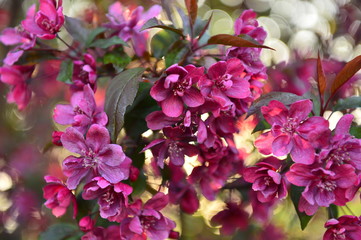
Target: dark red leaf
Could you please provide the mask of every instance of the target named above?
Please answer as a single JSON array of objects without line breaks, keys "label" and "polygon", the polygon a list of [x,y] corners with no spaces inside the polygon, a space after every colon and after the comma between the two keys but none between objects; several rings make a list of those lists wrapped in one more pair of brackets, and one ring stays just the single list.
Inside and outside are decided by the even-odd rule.
[{"label": "dark red leaf", "polygon": [[212,36],[208,41],[208,44],[215,44],[228,45],[236,47],[248,47],[261,48],[265,48],[269,49],[274,50],[274,49],[264,45],[262,45],[258,43],[254,40],[247,40],[241,37],[239,37],[227,34],[220,34]]},{"label": "dark red leaf", "polygon": [[360,70],[361,66],[361,55],[359,56],[358,56],[346,64],[342,70],[338,73],[331,87],[331,95],[335,95],[333,94],[340,88],[356,73]]},{"label": "dark red leaf", "polygon": [[326,88],[326,78],[323,69],[321,60],[319,55],[318,54],[317,65],[317,81],[319,92],[321,96],[323,95]]},{"label": "dark red leaf", "polygon": [[195,22],[197,17],[198,8],[197,4],[197,0],[185,0],[185,3],[188,13],[189,16],[191,21],[191,23],[193,26]]}]

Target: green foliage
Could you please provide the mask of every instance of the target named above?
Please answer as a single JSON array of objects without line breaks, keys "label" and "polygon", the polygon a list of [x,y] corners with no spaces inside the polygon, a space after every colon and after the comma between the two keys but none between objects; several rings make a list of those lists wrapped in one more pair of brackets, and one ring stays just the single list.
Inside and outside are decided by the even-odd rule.
[{"label": "green foliage", "polygon": [[63,82],[66,83],[72,83],[73,67],[73,62],[69,59],[66,60],[61,63],[61,64],[59,73],[57,77],[57,81]]},{"label": "green foliage", "polygon": [[309,216],[306,214],[298,210],[299,201],[302,193],[304,191],[304,187],[300,187],[293,185],[291,185],[290,192],[291,199],[293,203],[298,216],[300,221],[301,229],[304,230],[307,226],[309,222],[312,218],[314,216]]},{"label": "green foliage", "polygon": [[261,120],[260,120],[252,132],[252,134],[256,132],[265,130],[266,129],[270,129],[271,127],[271,126],[268,122],[263,119]]},{"label": "green foliage", "polygon": [[115,45],[119,45],[119,44],[124,46],[128,46],[129,48],[129,45],[121,39],[119,37],[115,36],[110,38],[105,39],[101,39],[95,40],[92,44],[91,42],[90,47],[97,47],[105,49]]},{"label": "green foliage", "polygon": [[179,35],[171,31],[165,30],[163,30],[154,35],[151,41],[151,50],[155,58],[161,58],[167,55],[168,53],[172,48],[175,42],[179,40]]},{"label": "green foliage", "polygon": [[65,223],[59,223],[57,224],[51,225],[47,230],[40,235],[40,240],[63,240],[68,239],[79,233],[78,227],[76,225]]},{"label": "green foliage", "polygon": [[144,68],[133,68],[120,73],[116,77],[112,79],[108,87],[106,94],[105,107],[104,107],[109,119],[108,127],[109,133],[110,131],[112,141],[115,142],[122,127],[124,123],[124,115],[126,111],[127,106],[132,104],[137,93],[140,80],[142,75],[144,71]]},{"label": "green foliage", "polygon": [[348,98],[342,99],[341,98],[333,108],[333,111],[339,111],[349,109],[354,109],[360,107],[361,107],[361,97],[359,96],[353,96]]},{"label": "green foliage", "polygon": [[106,31],[106,28],[100,27],[94,29],[88,34],[85,46],[87,47],[91,46],[90,45],[98,35]]},{"label": "green foliage", "polygon": [[75,41],[80,42],[78,43],[83,44],[87,42],[87,39],[90,31],[84,27],[83,23],[82,21],[78,19],[65,16],[65,22],[64,26],[65,28]]},{"label": "green foliage", "polygon": [[179,29],[177,29],[172,26],[165,25],[163,22],[153,17],[154,18],[149,19],[142,27],[140,30],[141,31],[148,29],[155,28],[159,28],[172,31],[173,32],[180,35],[181,36],[183,36],[183,31]]}]

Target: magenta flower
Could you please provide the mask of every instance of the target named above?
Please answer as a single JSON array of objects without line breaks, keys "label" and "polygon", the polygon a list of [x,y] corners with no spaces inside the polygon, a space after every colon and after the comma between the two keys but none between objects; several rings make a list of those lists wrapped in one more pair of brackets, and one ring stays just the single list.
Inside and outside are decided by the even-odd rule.
[{"label": "magenta flower", "polygon": [[53,117],[56,123],[64,125],[72,125],[76,129],[82,133],[85,134],[91,124],[98,124],[104,126],[107,124],[108,120],[106,113],[97,109],[93,91],[89,85],[85,85],[82,92],[76,92],[72,94],[71,101],[71,105],[66,105],[60,104],[55,107]]},{"label": "magenta flower", "polygon": [[352,164],[356,169],[361,170],[361,158],[360,160],[361,152],[361,140],[357,139],[353,136],[349,134],[349,130],[352,123],[354,117],[350,114],[345,114],[339,121],[335,129],[335,135],[331,138],[330,143],[327,147],[323,148],[320,153],[320,160],[326,163],[326,167],[329,168],[333,165]]},{"label": "magenta flower", "polygon": [[125,41],[133,40],[132,41],[135,51],[138,56],[142,56],[146,50],[147,46],[147,38],[148,36],[146,32],[140,32],[141,27],[150,19],[159,15],[161,11],[161,7],[158,5],[153,5],[147,12],[143,13],[144,10],[142,6],[138,6],[136,9],[132,10],[123,7],[120,2],[115,2],[114,4],[110,5],[109,10],[107,17],[111,22],[104,25],[109,28],[114,30],[114,34]]},{"label": "magenta flower", "polygon": [[211,220],[212,224],[218,225],[222,225],[222,227],[220,231],[222,235],[231,235],[238,229],[246,229],[248,226],[249,221],[248,218],[248,214],[247,212],[243,210],[243,206],[241,205],[235,204],[237,203],[228,202],[227,205],[227,209],[224,210],[216,214]]},{"label": "magenta flower", "polygon": [[309,100],[301,100],[291,104],[289,111],[281,102],[275,100],[271,100],[268,106],[263,106],[261,109],[263,115],[266,121],[272,125],[271,131],[264,133],[256,140],[255,145],[261,153],[267,155],[272,153],[276,156],[283,156],[290,153],[293,160],[298,163],[311,164],[314,162],[315,154],[314,146],[320,146],[325,140],[327,140],[330,133],[328,126],[328,121],[321,117],[313,117],[307,118],[312,109],[312,102]]},{"label": "magenta flower", "polygon": [[157,163],[159,167],[164,168],[164,160],[169,157],[171,163],[177,166],[182,166],[184,163],[184,159],[185,155],[190,156],[188,157],[195,156],[198,152],[197,147],[188,142],[195,140],[188,131],[185,131],[179,127],[165,127],[163,130],[164,136],[165,134],[166,139],[157,139],[153,141],[145,147],[142,151],[149,149],[151,149]]},{"label": "magenta flower", "polygon": [[30,101],[32,92],[28,87],[28,84],[30,81],[31,76],[36,66],[20,66],[14,65],[12,66],[6,66],[0,67],[0,81],[12,87],[10,91],[7,96],[7,102],[12,103],[16,103],[19,109],[19,110],[23,110],[27,105]]},{"label": "magenta flower", "polygon": [[132,192],[132,187],[126,184],[119,182],[113,185],[108,181],[101,177],[94,177],[92,181],[88,183],[84,186],[84,190],[82,194],[83,199],[87,200],[98,199],[98,203],[101,217],[110,221],[115,221],[120,222],[126,215],[125,210],[128,204],[128,197]]},{"label": "magenta flower", "polygon": [[282,166],[282,161],[278,160],[279,159],[273,157],[269,157],[257,163],[255,167],[249,167],[243,170],[243,178],[248,182],[252,183],[252,189],[257,192],[257,197],[260,202],[267,202],[271,201],[275,198],[281,199],[286,197],[287,193],[287,189],[286,182],[283,176],[279,172]]},{"label": "magenta flower", "polygon": [[194,86],[203,75],[204,70],[203,67],[197,68],[192,65],[187,65],[186,67],[182,67],[177,65],[171,65],[166,71],[167,76],[162,78],[156,82],[150,91],[150,95],[158,102],[159,102],[165,115],[169,117],[178,117],[184,112],[184,103],[189,107],[197,107],[201,105],[206,101],[198,89]]},{"label": "magenta flower", "polygon": [[[232,47],[227,50],[226,59],[234,58],[238,58],[241,62],[247,72],[251,74],[256,74],[265,71],[265,67],[260,59],[260,53],[262,49],[260,48],[244,48]],[[242,14],[235,22],[234,26],[235,30],[235,35],[247,35],[251,37],[257,41],[262,44],[267,36],[266,31],[262,27],[258,26],[258,22],[256,19],[256,13],[251,10],[245,10]]]},{"label": "magenta flower", "polygon": [[36,39],[33,34],[29,33],[25,31],[20,27],[16,28],[7,28],[3,30],[0,36],[0,40],[3,44],[8,46],[13,45],[17,45],[16,47],[8,52],[6,57],[3,62],[7,65],[12,65],[19,60],[19,59],[23,54],[25,50],[28,50],[34,47]]},{"label": "magenta flower", "polygon": [[212,65],[208,70],[207,77],[201,78],[199,85],[203,96],[212,98],[223,107],[228,106],[232,104],[230,99],[243,99],[249,97],[251,94],[250,89],[250,85],[248,81],[244,76],[244,67],[239,59],[234,58],[226,61],[220,61]]},{"label": "magenta flower", "polygon": [[325,228],[328,228],[323,237],[323,240],[356,240],[361,239],[361,221],[359,217],[347,215],[343,215],[345,216],[342,216],[337,219],[332,219],[328,220],[325,224]]},{"label": "magenta flower", "polygon": [[306,187],[302,194],[303,197],[310,206],[319,206],[328,207],[330,204],[343,205],[354,197],[353,193],[351,197],[349,191],[358,182],[358,178],[353,167],[348,164],[334,167],[328,171],[317,164],[309,165],[297,163],[291,166],[290,171],[285,174],[289,182],[297,186]]},{"label": "magenta flower", "polygon": [[30,7],[27,13],[26,19],[22,21],[22,27],[30,33],[35,35],[40,38],[45,39],[52,39],[56,37],[56,35],[60,30],[64,23],[64,16],[62,12],[63,11],[62,4],[62,0],[59,0],[58,3],[54,0],[40,0],[39,11],[35,13],[35,4]]},{"label": "magenta flower", "polygon": [[84,232],[86,232],[90,231],[94,228],[95,224],[95,219],[92,219],[91,216],[86,216],[82,218],[79,221],[78,226],[79,224],[79,229]]},{"label": "magenta flower", "polygon": [[67,128],[65,132],[61,137],[61,140],[64,147],[70,151],[81,155],[78,157],[70,156],[65,159],[63,163],[63,171],[68,177],[67,184],[69,189],[75,189],[82,179],[87,176],[91,178],[99,174],[111,183],[115,184],[123,180],[128,179],[131,160],[125,156],[120,145],[110,144],[110,138],[108,130],[104,127],[94,123],[89,129],[86,135],[86,140],[82,133],[72,127]]},{"label": "magenta flower", "polygon": [[143,240],[149,239],[152,240],[164,240],[168,238],[172,232],[172,229],[176,226],[174,222],[167,218],[162,215],[159,211],[168,205],[168,196],[160,192],[155,195],[142,206],[141,200],[135,201],[128,209],[130,217],[127,218],[121,222],[121,239],[128,240],[136,239]]},{"label": "magenta flower", "polygon": [[89,84],[91,88],[92,88],[95,93],[96,89],[96,81],[97,77],[96,72],[96,62],[94,58],[91,54],[84,54],[84,59],[82,60],[76,60],[73,62],[74,66],[73,74],[72,79],[73,83],[71,86],[71,90],[76,91],[82,91],[85,85]]},{"label": "magenta flower", "polygon": [[44,178],[47,183],[48,183],[43,189],[43,195],[46,200],[47,200],[44,205],[48,208],[53,210],[52,211],[53,215],[57,217],[64,215],[68,207],[72,202],[73,206],[73,218],[75,218],[77,214],[77,206],[76,199],[72,192],[61,182],[58,178],[50,176],[45,176]]}]

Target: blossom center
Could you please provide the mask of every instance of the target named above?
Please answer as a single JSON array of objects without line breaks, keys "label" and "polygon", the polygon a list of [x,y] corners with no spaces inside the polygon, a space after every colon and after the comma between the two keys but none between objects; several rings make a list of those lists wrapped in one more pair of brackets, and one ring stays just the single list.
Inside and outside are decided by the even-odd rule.
[{"label": "blossom center", "polygon": [[337,186],[335,181],[329,180],[321,180],[317,185],[318,188],[320,188],[321,192],[326,191],[331,192],[335,190],[336,186]]},{"label": "blossom center", "polygon": [[84,158],[83,159],[83,167],[94,167],[96,166],[98,162],[97,155],[92,149],[88,149],[87,151],[85,150],[80,151],[82,152]]},{"label": "blossom center", "polygon": [[158,220],[153,216],[140,216],[140,220],[141,224],[145,229],[149,229],[150,228],[154,225],[155,225]]},{"label": "blossom center", "polygon": [[189,78],[185,79],[183,79],[183,80],[176,83],[175,84],[173,88],[173,91],[174,95],[183,96],[185,91],[190,88],[192,84],[191,83],[191,79]]},{"label": "blossom center", "polygon": [[327,163],[329,161],[331,161],[337,164],[337,165],[341,165],[345,163],[346,162],[351,160],[349,152],[346,150],[348,150],[347,146],[343,146],[332,150],[327,159],[326,158]]},{"label": "blossom center", "polygon": [[179,147],[176,141],[175,143],[174,141],[169,144],[169,146],[168,150],[169,154],[173,157],[171,158],[181,158],[183,156],[182,151],[183,153],[183,148]]},{"label": "blossom center", "polygon": [[281,132],[285,132],[291,134],[295,133],[296,130],[299,125],[299,122],[297,118],[287,118],[287,120],[283,125],[281,130],[283,131]]},{"label": "blossom center", "polygon": [[216,79],[215,84],[216,87],[223,91],[225,91],[232,87],[233,83],[231,79],[232,79],[232,75],[228,74],[226,74]]},{"label": "blossom center", "polygon": [[50,20],[47,18],[43,18],[41,22],[41,25],[42,29],[43,29],[53,34],[57,33],[58,31],[58,27],[57,29],[56,24],[55,22]]}]

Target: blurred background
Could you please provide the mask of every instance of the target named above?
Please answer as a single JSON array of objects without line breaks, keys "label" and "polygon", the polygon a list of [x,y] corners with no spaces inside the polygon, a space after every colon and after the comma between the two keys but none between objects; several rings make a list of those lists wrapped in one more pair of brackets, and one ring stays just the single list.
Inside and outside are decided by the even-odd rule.
[{"label": "blurred background", "polygon": [[[336,63],[329,70],[325,69],[331,80],[336,69],[341,69],[344,63],[361,54],[361,0],[198,0],[200,18],[206,19],[213,15],[210,27],[210,35],[222,33],[233,34],[234,20],[246,9],[252,9],[257,12],[260,25],[269,33],[264,44],[275,49],[277,51],[263,51],[262,60],[269,69],[269,78],[266,89],[284,91],[291,90],[300,95],[304,94],[315,84],[314,78],[315,64],[309,64],[308,59],[315,59],[319,50],[324,58],[333,59],[330,64]],[[55,105],[68,97],[65,87],[56,81],[55,70],[59,68],[59,61],[53,59],[37,69],[36,77],[32,79],[31,87],[33,92],[33,99],[28,107],[20,113],[15,105],[6,104],[7,87],[0,82],[0,239],[38,239],[39,233],[45,230],[51,224],[57,221],[76,223],[71,217],[69,213],[60,219],[53,217],[48,209],[43,207],[42,188],[44,184],[43,176],[47,174],[61,176],[60,162],[67,156],[62,148],[53,147],[51,143],[51,134],[54,129],[62,130],[52,122],[52,111]],[[257,223],[252,224],[259,234],[250,237],[240,232],[234,239],[321,239],[324,232],[323,224],[328,220],[324,208],[318,212],[305,231],[300,230],[299,223],[291,201],[286,200],[277,207],[266,225]],[[180,223],[183,239],[232,239],[219,236],[219,230],[211,226],[208,220],[223,208],[222,201],[208,202],[203,198],[200,210],[193,216],[182,214],[181,218],[170,211],[169,216]],[[82,19],[95,27],[106,21],[105,15],[110,4],[114,2],[109,0],[63,0],[65,15]],[[32,0],[0,0],[0,30],[19,25],[30,5],[37,2]],[[147,9],[154,4],[162,4],[162,1],[146,0],[142,1],[122,0],[124,6],[141,5]],[[349,205],[351,209],[340,208],[340,214],[361,214],[360,198]],[[352,89],[341,93],[343,97],[360,94],[360,82],[356,79],[348,86]],[[258,158],[250,141],[242,146],[252,159]],[[167,4],[184,8],[183,0],[163,0]],[[171,12],[175,26],[181,27],[181,21],[177,12]],[[4,58],[8,49],[0,44],[0,59]],[[343,113],[335,113],[332,117],[336,122]],[[353,113],[360,119],[361,110],[357,108]],[[246,128],[242,133],[252,140]],[[271,233],[279,238],[270,238]],[[99,94],[104,96],[104,91],[100,90]],[[165,13],[161,18],[166,19]]]}]

